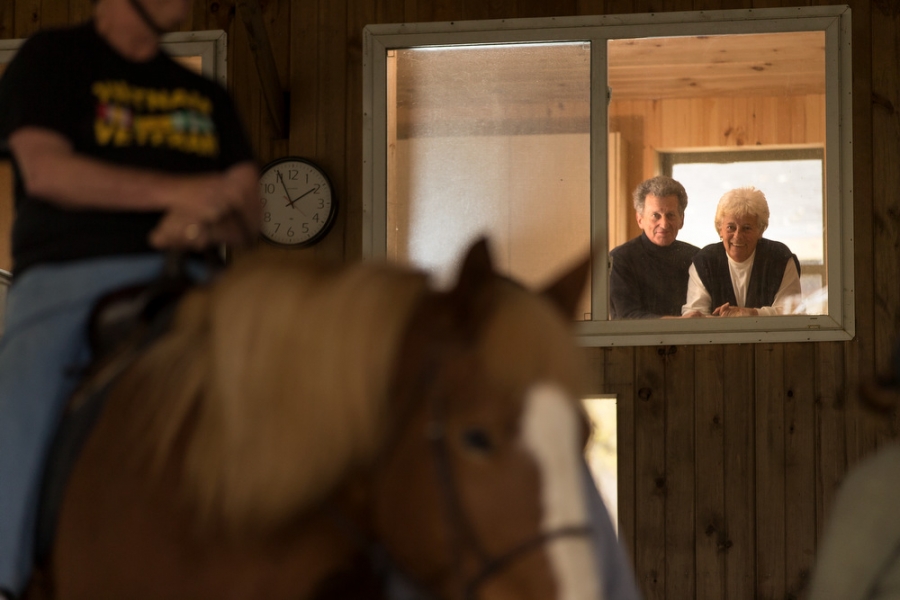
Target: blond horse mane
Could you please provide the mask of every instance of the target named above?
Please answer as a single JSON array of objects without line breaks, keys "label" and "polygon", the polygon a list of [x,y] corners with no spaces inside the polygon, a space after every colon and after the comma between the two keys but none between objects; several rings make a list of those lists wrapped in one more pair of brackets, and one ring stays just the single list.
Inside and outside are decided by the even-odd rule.
[{"label": "blond horse mane", "polygon": [[348,470],[371,460],[385,433],[386,397],[399,342],[415,302],[425,290],[424,276],[379,265],[325,266],[291,256],[254,255],[239,261],[211,287],[193,293],[180,304],[172,330],[135,365],[115,393],[118,397],[139,396],[134,419],[157,465],[167,464],[183,450],[182,472],[190,502],[198,512],[199,521],[223,524],[230,529],[273,530],[331,492]]}]

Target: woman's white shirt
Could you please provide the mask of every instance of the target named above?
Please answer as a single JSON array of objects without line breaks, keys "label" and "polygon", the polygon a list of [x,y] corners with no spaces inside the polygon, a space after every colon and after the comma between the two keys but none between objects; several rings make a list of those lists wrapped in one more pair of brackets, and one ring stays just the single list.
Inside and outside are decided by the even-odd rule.
[{"label": "woman's white shirt", "polygon": [[[787,261],[783,278],[772,305],[758,308],[759,315],[766,316],[789,314],[800,314],[793,311],[802,304],[802,298],[799,274],[793,259]],[[703,314],[709,314],[717,307],[713,307],[711,296],[703,284],[693,264],[689,267],[689,281],[686,302],[682,309],[682,315],[694,311],[698,311]],[[729,271],[738,307],[745,307],[747,290],[756,252],[741,264],[728,257]]]}]

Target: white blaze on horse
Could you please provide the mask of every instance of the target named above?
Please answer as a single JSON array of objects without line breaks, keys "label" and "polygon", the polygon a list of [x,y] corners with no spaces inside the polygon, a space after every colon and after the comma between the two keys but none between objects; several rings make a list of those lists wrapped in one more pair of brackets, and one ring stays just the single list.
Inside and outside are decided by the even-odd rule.
[{"label": "white blaze on horse", "polygon": [[537,294],[495,274],[484,242],[471,248],[454,289],[434,292],[421,273],[382,265],[325,266],[297,257],[250,256],[240,260],[211,284],[191,290],[178,306],[171,327],[118,376],[70,477],[52,553],[32,585],[29,598],[79,600],[382,598],[386,578],[405,582],[432,599],[602,599],[582,458],[589,428],[579,402],[585,371],[569,320],[588,273],[586,261]]}]

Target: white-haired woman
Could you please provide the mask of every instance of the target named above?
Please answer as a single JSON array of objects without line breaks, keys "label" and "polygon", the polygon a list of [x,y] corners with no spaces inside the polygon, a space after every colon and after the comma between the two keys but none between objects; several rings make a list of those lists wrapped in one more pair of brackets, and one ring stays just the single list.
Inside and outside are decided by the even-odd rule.
[{"label": "white-haired woman", "polygon": [[753,187],[743,187],[727,191],[718,202],[715,218],[715,227],[722,241],[705,247],[695,255],[689,270],[689,281],[686,302],[682,309],[682,316],[748,316],[789,314],[800,301],[801,293],[799,260],[785,244],[763,238],[769,219],[769,209],[764,193]]}]

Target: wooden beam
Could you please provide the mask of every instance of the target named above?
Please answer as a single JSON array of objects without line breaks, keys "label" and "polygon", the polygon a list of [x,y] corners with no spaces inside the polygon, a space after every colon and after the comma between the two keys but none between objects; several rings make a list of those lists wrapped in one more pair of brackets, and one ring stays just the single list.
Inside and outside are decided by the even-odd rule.
[{"label": "wooden beam", "polygon": [[236,0],[236,7],[247,32],[250,49],[255,58],[262,91],[274,129],[279,139],[287,138],[288,132],[288,117],[286,108],[285,89],[279,79],[275,61],[265,26],[263,22],[258,0]]}]

